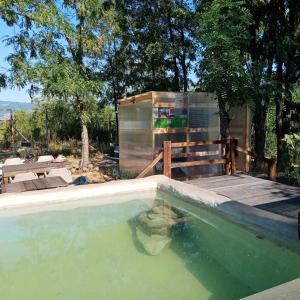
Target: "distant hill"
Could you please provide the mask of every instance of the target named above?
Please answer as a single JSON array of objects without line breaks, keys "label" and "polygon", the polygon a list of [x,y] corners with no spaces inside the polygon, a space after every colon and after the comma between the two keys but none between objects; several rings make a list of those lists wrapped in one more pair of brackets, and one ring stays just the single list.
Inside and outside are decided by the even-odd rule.
[{"label": "distant hill", "polygon": [[9,113],[8,109],[12,109],[14,111],[24,110],[28,111],[32,111],[34,105],[30,103],[19,102],[5,101],[0,101],[0,118],[3,119],[7,117],[9,117]]}]

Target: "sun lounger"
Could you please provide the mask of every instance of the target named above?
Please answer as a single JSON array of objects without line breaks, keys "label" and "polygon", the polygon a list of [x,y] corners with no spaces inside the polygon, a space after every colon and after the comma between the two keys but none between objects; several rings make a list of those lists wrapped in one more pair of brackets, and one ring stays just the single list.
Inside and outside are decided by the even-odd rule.
[{"label": "sun lounger", "polygon": [[47,175],[46,173],[46,177],[56,177],[58,176],[62,178],[68,183],[72,182],[72,180],[71,171],[65,168],[59,168],[57,169],[51,169]]},{"label": "sun lounger", "polygon": [[23,162],[25,161],[21,159],[17,157],[18,158],[9,158],[4,161],[4,165],[17,165],[25,163]]},{"label": "sun lounger", "polygon": [[32,172],[27,172],[29,173],[24,173],[16,174],[16,176],[10,181],[13,183],[24,181],[36,179],[39,177],[34,173]]},{"label": "sun lounger", "polygon": [[39,156],[37,162],[52,162],[54,159],[55,158],[51,155],[45,155],[43,156]]}]

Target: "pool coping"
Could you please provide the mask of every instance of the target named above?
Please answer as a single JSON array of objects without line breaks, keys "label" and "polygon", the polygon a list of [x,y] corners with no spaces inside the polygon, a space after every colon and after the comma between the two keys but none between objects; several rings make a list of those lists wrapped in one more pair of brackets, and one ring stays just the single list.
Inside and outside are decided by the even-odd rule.
[{"label": "pool coping", "polygon": [[168,178],[162,175],[157,175],[139,179],[111,181],[106,183],[89,185],[72,186],[54,189],[19,193],[0,194],[0,211],[16,208],[29,207],[38,207],[42,205],[69,203],[82,200],[83,196],[85,198],[101,197],[100,205],[109,204],[112,200],[103,198],[120,194],[128,193],[160,190],[186,200],[195,204],[200,204],[214,209],[232,221],[249,228],[254,231],[260,236],[270,239],[283,246],[300,253],[300,242],[298,239],[298,230],[297,221],[293,219],[256,208],[230,199],[222,195],[201,188]]},{"label": "pool coping", "polygon": [[[252,230],[261,238],[267,238],[278,244],[300,254],[300,242],[298,239],[298,225],[296,220],[266,211],[235,201],[211,191],[206,190],[186,183],[173,180],[162,175],[157,175],[139,179],[113,181],[100,184],[72,186],[50,190],[45,190],[20,193],[0,194],[0,212],[10,211],[16,208],[25,208],[36,209],[45,205],[65,204],[78,202],[84,198],[89,198],[102,197],[96,205],[103,205],[115,203],[115,199],[113,200],[109,199],[110,196],[115,196],[119,194],[136,193],[141,193],[141,201],[146,192],[160,191],[165,192],[185,200],[195,205],[200,205],[214,210],[229,220]],[[285,284],[278,287],[275,291],[276,295],[281,295],[280,293],[286,289]],[[299,287],[300,281],[297,281],[297,289],[295,289],[299,297]],[[261,299],[253,295],[251,299]],[[282,298],[285,299],[293,299],[291,298]],[[122,198],[118,201],[122,202]]]}]

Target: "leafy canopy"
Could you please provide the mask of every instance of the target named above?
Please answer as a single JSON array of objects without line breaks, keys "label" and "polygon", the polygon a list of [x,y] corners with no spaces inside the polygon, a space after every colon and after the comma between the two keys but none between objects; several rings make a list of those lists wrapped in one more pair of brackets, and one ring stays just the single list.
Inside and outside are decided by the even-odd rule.
[{"label": "leafy canopy", "polygon": [[103,29],[106,23],[103,21],[104,9],[101,1],[92,0],[62,1],[51,1],[47,0],[37,1],[25,0],[16,2],[9,0],[3,0],[1,4],[1,17],[10,25],[18,25],[18,30],[16,36],[6,38],[7,45],[13,45],[15,51],[7,58],[11,65],[11,81],[18,86],[24,86],[31,82],[31,96],[38,95],[45,97],[56,97],[72,102],[82,113],[91,102],[95,101],[101,90],[102,85],[99,75],[102,49],[104,42]]}]

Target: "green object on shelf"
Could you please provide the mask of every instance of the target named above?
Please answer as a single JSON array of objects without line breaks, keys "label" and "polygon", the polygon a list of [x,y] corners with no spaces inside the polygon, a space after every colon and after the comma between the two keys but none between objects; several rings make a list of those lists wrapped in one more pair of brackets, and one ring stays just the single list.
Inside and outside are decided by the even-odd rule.
[{"label": "green object on shelf", "polygon": [[187,127],[187,118],[177,117],[175,115],[175,117],[171,119],[171,128],[180,128]]},{"label": "green object on shelf", "polygon": [[165,128],[169,127],[169,123],[168,119],[165,118],[159,119],[160,118],[156,119],[154,124],[155,128]]},{"label": "green object on shelf", "polygon": [[187,118],[185,117],[175,117],[177,116],[170,118],[156,118],[154,124],[155,128],[169,128],[167,127],[174,128],[182,128],[187,127]]}]

